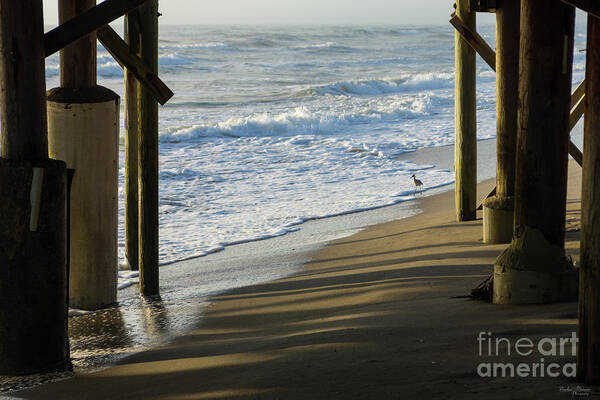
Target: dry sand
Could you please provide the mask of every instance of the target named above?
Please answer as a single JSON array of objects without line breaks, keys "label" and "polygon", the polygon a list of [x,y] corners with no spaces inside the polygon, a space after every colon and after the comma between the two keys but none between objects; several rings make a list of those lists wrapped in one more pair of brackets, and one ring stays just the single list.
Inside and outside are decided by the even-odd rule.
[{"label": "dry sand", "polygon": [[[477,366],[483,362],[539,363],[541,356],[535,351],[530,357],[506,356],[506,347],[500,348],[500,357],[479,357],[477,335],[483,331],[515,341],[524,336],[536,342],[542,337],[568,337],[576,328],[576,303],[518,306],[499,306],[466,298],[471,289],[491,273],[494,260],[506,245],[482,245],[481,221],[454,223],[453,191],[423,199],[423,213],[417,216],[371,227],[353,236],[340,240],[317,252],[313,260],[296,276],[237,290],[215,297],[199,327],[170,345],[135,355],[104,371],[50,384],[15,394],[27,399],[211,399],[234,398],[298,399],[563,399],[573,397],[563,389],[577,385],[567,378],[483,378],[477,375]],[[578,233],[580,169],[572,163],[570,169],[567,251],[577,261],[579,251]],[[544,358],[546,365],[554,361],[562,365],[575,361],[570,355]],[[493,183],[488,181],[479,185],[481,197],[488,192]]]}]

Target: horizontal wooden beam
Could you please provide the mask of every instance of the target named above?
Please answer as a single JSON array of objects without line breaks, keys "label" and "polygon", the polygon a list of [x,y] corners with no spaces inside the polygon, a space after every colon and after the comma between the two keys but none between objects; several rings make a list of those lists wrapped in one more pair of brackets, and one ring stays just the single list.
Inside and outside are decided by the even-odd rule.
[{"label": "horizontal wooden beam", "polygon": [[459,18],[454,12],[451,16],[450,22],[461,36],[482,58],[495,72],[496,69],[496,56],[494,51],[477,32],[473,31],[466,26],[460,17]]},{"label": "horizontal wooden beam", "polygon": [[495,0],[470,0],[470,8],[472,12],[488,12],[492,13],[496,12],[497,8],[497,1]]},{"label": "horizontal wooden beam", "polygon": [[563,2],[572,6],[580,9],[588,13],[593,15],[598,18],[600,18],[600,2],[597,0],[562,0]]},{"label": "horizontal wooden beam", "polygon": [[128,44],[109,26],[107,25],[97,30],[97,38],[102,44],[121,66],[128,69],[137,79],[152,95],[161,105],[164,105],[174,94],[164,82],[146,66],[144,62],[135,54],[131,52]]},{"label": "horizontal wooden beam", "polygon": [[124,15],[144,4],[147,0],[105,0],[96,6],[84,12],[78,16],[58,26],[44,35],[44,44],[46,57],[50,56],[73,42],[79,39]]}]

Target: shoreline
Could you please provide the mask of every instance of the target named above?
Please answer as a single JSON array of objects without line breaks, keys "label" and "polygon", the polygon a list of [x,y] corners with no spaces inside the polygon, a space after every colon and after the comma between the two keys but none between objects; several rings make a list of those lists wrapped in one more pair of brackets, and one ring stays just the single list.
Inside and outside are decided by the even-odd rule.
[{"label": "shoreline", "polygon": [[[481,245],[481,220],[458,224],[454,222],[453,191],[423,198],[423,213],[416,216],[375,225],[351,236],[338,240],[312,254],[313,258],[296,275],[227,291],[213,297],[202,319],[194,330],[164,346],[130,356],[109,369],[13,394],[35,399],[50,393],[60,393],[63,399],[77,398],[78,394],[101,389],[103,393],[89,398],[126,398],[119,394],[151,398],[200,396],[204,398],[302,398],[297,393],[314,398],[359,398],[369,395],[384,399],[404,393],[410,398],[479,398],[482,393],[493,400],[520,393],[524,399],[535,389],[549,398],[563,398],[556,385],[568,386],[571,381],[558,379],[486,380],[473,375],[477,359],[471,355],[476,348],[475,331],[488,329],[511,336],[565,335],[576,321],[576,303],[515,307],[498,306],[458,298],[488,275],[494,258],[506,245]],[[577,189],[579,168],[571,161],[568,224],[572,229],[577,223]],[[567,236],[567,252],[576,259],[578,254],[577,232],[571,229]],[[488,181],[477,185],[482,197],[494,182]],[[150,390],[146,382],[150,377],[156,385]]]},{"label": "shoreline", "polygon": [[[404,220],[429,211],[430,198],[453,193],[453,183],[433,190],[431,194],[411,200],[367,210],[309,220],[300,225],[298,230],[277,237],[228,246],[224,250],[161,267],[161,281],[165,282],[163,293],[163,303],[158,307],[150,307],[137,297],[137,285],[119,290],[119,304],[115,307],[70,319],[71,339],[74,349],[75,376],[104,369],[126,360],[133,355],[170,343],[202,323],[205,312],[210,308],[213,298],[244,287],[263,284],[279,279],[285,279],[300,273],[312,256],[341,238],[345,238],[380,225]],[[207,289],[201,285],[184,288],[181,281],[189,281],[191,275],[203,280],[205,273],[228,274],[232,269],[241,272],[263,268],[265,265],[273,268],[259,279],[234,278],[234,282]],[[423,149],[402,155],[400,159],[409,159],[422,164],[436,164],[436,169],[453,164],[453,145]],[[484,164],[495,152],[495,139],[479,141],[479,172],[485,174],[496,173]],[[0,384],[0,393],[11,387],[21,388],[39,384],[40,376],[14,380]],[[93,345],[88,350],[85,342],[91,334],[101,346]],[[487,180],[478,184],[478,188],[491,182]],[[223,272],[218,273],[219,266],[226,266]],[[51,379],[62,379],[61,374]],[[66,373],[65,377],[71,377],[73,373]],[[106,327],[99,327],[98,320]]]},{"label": "shoreline", "polygon": [[[309,262],[312,254],[336,239],[346,237],[374,225],[410,217],[422,212],[421,201],[427,197],[453,190],[453,183],[432,189],[426,196],[417,196],[413,199],[363,210],[308,220],[298,226],[299,230],[288,232],[283,235],[226,246],[221,250],[202,256],[160,265],[162,302],[158,307],[149,307],[138,295],[138,282],[130,282],[118,291],[118,302],[115,306],[91,312],[80,312],[70,309],[69,326],[74,372],[38,374],[27,377],[0,377],[0,394],[35,387],[43,383],[89,374],[109,368],[131,356],[169,343],[201,323],[203,313],[210,305],[212,297],[243,287],[292,276],[300,271],[303,265]],[[418,162],[434,163],[440,160],[439,153],[447,153],[443,160],[453,156],[453,146],[435,147],[435,157],[420,155],[425,149],[403,154],[402,158],[411,159],[418,156]],[[181,282],[185,281],[189,285],[189,276],[202,276],[206,273],[223,279],[223,283],[215,282],[210,288],[198,284],[183,289]],[[239,271],[265,269],[261,278],[246,280],[239,276]],[[233,275],[233,280],[226,277],[227,272]],[[132,273],[128,269],[119,273]],[[494,142],[493,138],[482,142]],[[91,337],[93,344],[87,343]],[[154,326],[159,329],[148,328]]]}]

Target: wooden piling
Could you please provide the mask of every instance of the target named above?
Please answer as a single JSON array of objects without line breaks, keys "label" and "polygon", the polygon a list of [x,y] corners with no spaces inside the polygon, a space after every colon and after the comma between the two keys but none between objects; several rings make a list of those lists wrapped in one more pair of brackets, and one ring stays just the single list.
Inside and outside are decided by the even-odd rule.
[{"label": "wooden piling", "polygon": [[577,373],[578,379],[588,384],[600,384],[600,347],[596,344],[600,334],[600,315],[597,308],[600,303],[600,249],[597,245],[600,241],[600,215],[597,211],[600,203],[600,19],[588,14],[586,78],[586,96],[584,126],[584,142],[582,188],[581,251],[579,273],[579,339],[577,363]]},{"label": "wooden piling", "polygon": [[497,49],[495,63],[496,68],[497,118],[497,135],[496,194],[484,201],[484,216],[483,220],[484,232],[483,242],[488,243],[510,243],[513,233],[514,211],[514,194],[517,124],[519,61],[520,17],[520,0],[502,0],[497,3],[496,16],[496,45]]},{"label": "wooden piling", "polygon": [[42,16],[42,8],[38,9],[39,0],[23,5],[19,2],[4,0],[0,2],[0,22],[1,47],[0,62],[0,82],[7,82],[1,86],[0,115],[2,133],[1,138],[1,157],[14,160],[40,160],[47,159],[47,137],[45,93],[44,50],[39,35],[43,35]]},{"label": "wooden piling", "polygon": [[520,14],[521,0],[500,0],[497,5],[496,16],[496,25],[497,51],[496,55],[497,83],[497,197],[513,197],[514,191],[516,152],[518,95],[520,23]]},{"label": "wooden piling", "polygon": [[[475,52],[461,36],[458,32],[455,32],[455,168],[455,197],[457,221],[475,220],[476,216],[477,153],[476,132],[476,63]],[[470,11],[469,0],[456,0],[456,13],[470,30],[475,30],[476,20],[475,13]]]},{"label": "wooden piling", "polygon": [[577,283],[575,270],[564,251],[570,106],[575,14],[574,9],[558,0],[550,0],[545,2],[523,1],[521,8],[521,21],[519,95],[515,192],[515,226],[512,244],[497,258],[494,269],[494,303],[503,304],[547,303],[572,300],[576,297]]},{"label": "wooden piling", "polygon": [[[138,104],[139,147],[138,160],[139,182],[139,258],[140,280],[140,294],[144,296],[159,296],[159,279],[158,256],[159,240],[158,199],[158,103],[147,89],[141,88]],[[140,30],[140,57],[155,74],[158,70],[158,0],[150,0],[138,9]]]},{"label": "wooden piling", "polygon": [[[139,237],[138,233],[139,225],[138,213],[139,207],[138,168],[138,105],[141,87],[137,79],[131,71],[125,68],[125,172],[124,176],[125,196],[125,255],[131,270],[139,270]],[[125,40],[129,46],[131,53],[140,54],[140,43],[139,14],[136,10],[125,16]]]},{"label": "wooden piling", "polygon": [[28,1],[0,0],[0,101],[2,156],[0,163],[0,262],[0,375],[12,375],[68,369],[70,364],[67,342],[66,234],[66,167],[63,161],[48,160],[48,153],[43,36],[43,8],[41,0]]},{"label": "wooden piling", "polygon": [[[60,86],[66,88],[90,88],[96,85],[97,79],[97,51],[96,34],[93,32],[60,50]],[[62,24],[76,17],[96,5],[96,0],[59,0],[58,8],[59,14],[59,23]]]},{"label": "wooden piling", "polygon": [[557,0],[553,0],[544,3],[524,1],[521,10],[521,35],[520,58],[521,72],[519,86],[521,105],[518,122],[515,221],[516,237],[527,227],[540,230],[549,243],[560,247],[564,247],[569,130],[575,12],[573,8]]}]

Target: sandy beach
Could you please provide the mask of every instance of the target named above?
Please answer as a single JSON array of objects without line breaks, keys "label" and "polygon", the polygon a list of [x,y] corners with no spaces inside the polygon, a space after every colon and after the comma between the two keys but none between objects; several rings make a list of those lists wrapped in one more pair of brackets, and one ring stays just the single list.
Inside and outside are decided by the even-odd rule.
[{"label": "sandy beach", "polygon": [[[479,363],[573,363],[575,359],[568,350],[564,356],[545,357],[535,352],[526,358],[500,345],[498,353],[479,352],[477,337],[482,332],[513,341],[529,337],[534,343],[543,338],[570,337],[577,327],[577,306],[576,302],[550,305],[498,306],[468,298],[470,290],[490,274],[494,260],[505,246],[482,244],[481,220],[464,223],[454,222],[453,191],[422,199],[423,213],[413,217],[373,226],[319,250],[301,272],[291,277],[231,291],[213,298],[200,326],[168,345],[128,357],[117,365],[97,373],[80,376],[11,394],[17,398],[34,399],[221,399],[225,398],[306,399],[326,398],[421,399],[530,398],[561,399],[572,397],[577,383],[568,377],[480,377],[477,372]],[[577,261],[579,252],[578,231],[580,200],[580,167],[570,163],[566,251]],[[481,198],[493,186],[492,180],[478,185]]]}]

